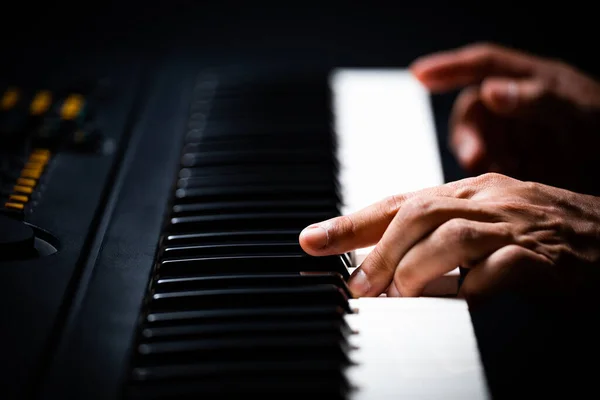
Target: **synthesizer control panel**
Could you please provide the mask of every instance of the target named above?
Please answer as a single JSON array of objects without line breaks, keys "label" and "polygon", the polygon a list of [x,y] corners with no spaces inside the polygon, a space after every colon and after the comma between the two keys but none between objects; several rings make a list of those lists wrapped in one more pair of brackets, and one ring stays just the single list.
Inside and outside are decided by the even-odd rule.
[{"label": "synthesizer control panel", "polygon": [[141,74],[140,66],[133,63],[102,63],[94,59],[79,61],[64,58],[38,63],[36,75],[29,68],[0,74],[0,268],[5,286],[0,295],[0,300],[5,306],[0,339],[8,345],[2,357],[6,367],[2,381],[2,398],[26,398],[33,395],[50,362],[52,353],[72,306],[73,295],[80,282],[98,233],[112,188],[111,184],[123,158],[122,149],[129,139],[131,126],[134,121]]}]

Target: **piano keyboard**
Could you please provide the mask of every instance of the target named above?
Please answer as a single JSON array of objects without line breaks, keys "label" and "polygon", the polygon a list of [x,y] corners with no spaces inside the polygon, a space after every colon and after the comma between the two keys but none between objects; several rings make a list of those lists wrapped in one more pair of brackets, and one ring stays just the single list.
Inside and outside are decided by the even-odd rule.
[{"label": "piano keyboard", "polygon": [[[357,200],[355,195],[348,201],[348,170],[340,171],[339,155],[349,150],[345,141],[340,153],[331,106],[340,104],[331,98],[327,74],[308,75],[232,77],[200,76],[196,87],[178,170],[137,332],[125,394],[127,399],[206,398],[233,395],[288,396],[298,394],[320,398],[361,399],[407,398],[488,398],[466,304],[456,299],[352,299],[345,282],[357,261],[357,254],[316,258],[305,255],[298,245],[298,234],[306,225],[347,212],[381,194],[374,188]],[[415,185],[441,179],[434,165],[428,178]],[[421,112],[429,106],[417,99]],[[332,81],[338,87],[347,78]],[[343,191],[337,179],[345,179]],[[425,156],[421,164],[431,163]]]},{"label": "piano keyboard", "polygon": [[252,83],[201,77],[197,85],[181,157],[181,167],[176,179],[139,330],[128,391],[129,398],[200,397],[234,394],[279,395],[300,394],[345,398],[351,389],[343,370],[349,365],[348,342],[349,328],[343,316],[351,311],[348,300],[351,296],[345,283],[350,265],[348,255],[314,258],[302,253],[297,237],[302,228],[315,221],[339,215],[340,196],[336,179],[335,138],[331,124],[329,92],[325,76],[293,79],[283,76]]}]

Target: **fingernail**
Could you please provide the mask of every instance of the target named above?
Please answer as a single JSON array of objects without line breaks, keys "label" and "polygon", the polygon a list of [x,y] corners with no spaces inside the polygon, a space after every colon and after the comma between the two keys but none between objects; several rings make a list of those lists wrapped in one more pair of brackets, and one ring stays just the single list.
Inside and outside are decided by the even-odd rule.
[{"label": "fingernail", "polygon": [[491,93],[493,101],[503,110],[508,111],[515,109],[517,105],[518,97],[518,88],[516,82],[507,82],[509,83],[495,85]]},{"label": "fingernail", "polygon": [[458,139],[455,145],[458,158],[465,164],[470,164],[474,158],[476,154],[478,145],[472,133],[465,131],[461,135],[457,135]]},{"label": "fingernail", "polygon": [[364,295],[369,292],[370,288],[370,284],[366,275],[364,271],[360,268],[356,269],[348,281],[348,286],[352,293],[355,297],[359,297]]},{"label": "fingernail", "polygon": [[307,241],[312,248],[319,249],[325,248],[328,244],[329,239],[327,230],[319,225],[312,225],[302,230],[301,235],[305,241]]}]

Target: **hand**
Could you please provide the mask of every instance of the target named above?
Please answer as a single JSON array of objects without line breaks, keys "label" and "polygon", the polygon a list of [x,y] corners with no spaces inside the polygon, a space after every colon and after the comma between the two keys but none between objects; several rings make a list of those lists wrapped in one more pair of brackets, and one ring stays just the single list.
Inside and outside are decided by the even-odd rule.
[{"label": "hand", "polygon": [[529,180],[591,194],[598,192],[599,183],[590,174],[600,162],[600,84],[573,67],[559,61],[542,58],[494,45],[480,44],[426,56],[415,61],[411,66],[412,73],[428,88],[435,93],[466,87],[456,100],[450,121],[449,144],[458,161],[467,171],[476,175],[487,172],[498,172],[523,180]]},{"label": "hand", "polygon": [[377,296],[384,292],[389,296],[418,297],[429,282],[460,266],[470,269],[458,295],[470,300],[507,288],[540,293],[568,293],[579,287],[580,279],[589,279],[591,275],[585,273],[600,271],[600,198],[576,193],[536,183],[524,182],[495,173],[490,173],[411,193],[393,196],[350,215],[338,217],[308,227],[300,234],[300,244],[307,253],[316,256],[339,254],[377,244],[360,266],[353,273],[349,281],[349,287],[356,296]]}]

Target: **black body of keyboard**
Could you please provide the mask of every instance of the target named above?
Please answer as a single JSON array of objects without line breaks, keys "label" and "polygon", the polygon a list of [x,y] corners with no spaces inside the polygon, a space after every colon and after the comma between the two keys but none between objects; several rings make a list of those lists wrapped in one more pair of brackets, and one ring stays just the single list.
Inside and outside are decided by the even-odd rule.
[{"label": "black body of keyboard", "polygon": [[208,398],[226,395],[286,395],[292,393],[343,398],[352,390],[343,373],[349,362],[345,314],[349,312],[348,255],[312,258],[299,249],[298,234],[305,225],[339,215],[340,198],[327,71],[279,73],[269,70],[200,72],[196,66],[169,65],[150,70],[126,62],[118,69],[97,63],[92,71],[85,64],[88,80],[78,81],[69,70],[26,85],[13,75],[3,84],[0,119],[1,213],[0,263],[5,286],[0,295],[4,308],[1,338],[4,344],[2,384],[3,398]]}]

